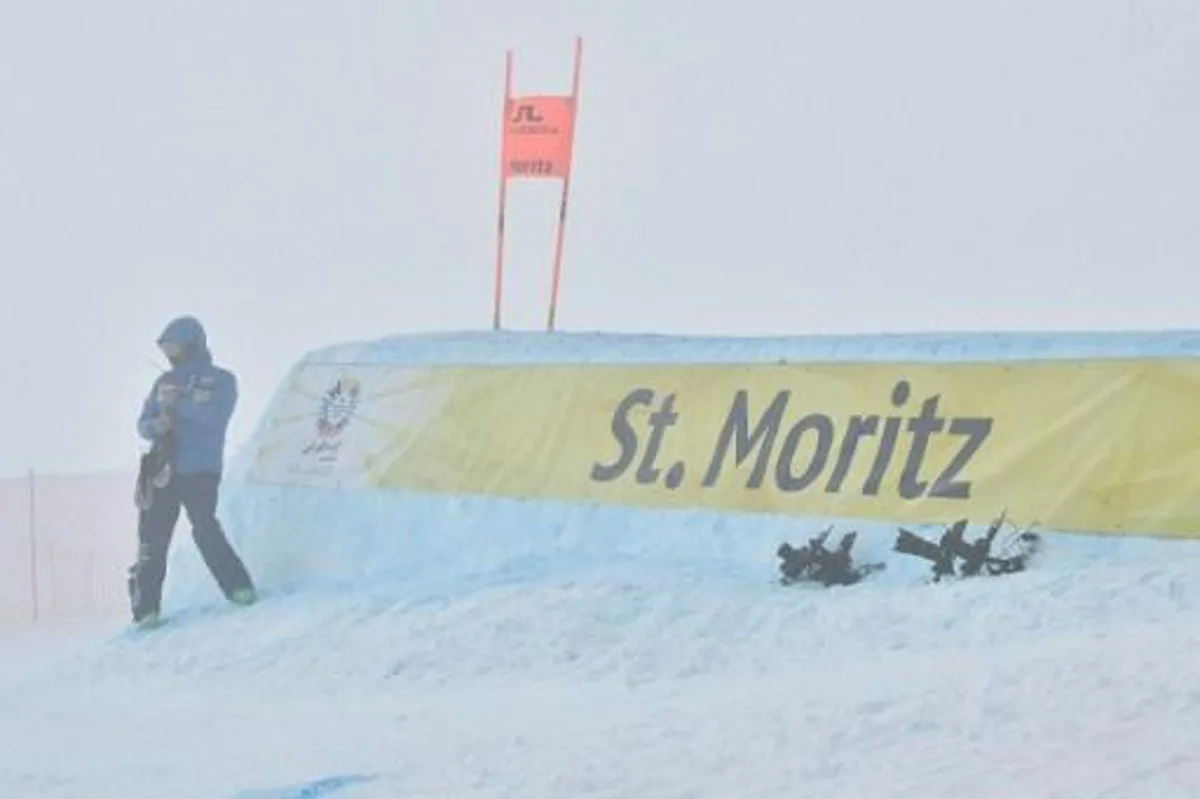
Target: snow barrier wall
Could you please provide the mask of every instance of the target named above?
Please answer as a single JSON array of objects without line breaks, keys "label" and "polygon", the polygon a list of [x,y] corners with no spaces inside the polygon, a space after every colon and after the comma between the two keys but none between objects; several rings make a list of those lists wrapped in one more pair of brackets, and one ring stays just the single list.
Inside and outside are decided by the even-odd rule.
[{"label": "snow barrier wall", "polygon": [[603,559],[662,565],[702,562],[759,568],[781,538],[794,539],[830,522],[866,530],[942,524],[964,516],[983,524],[1004,507],[1013,519],[1058,531],[1193,537],[1200,535],[1200,503],[1191,487],[1200,469],[1200,427],[1191,408],[1200,388],[1200,333],[922,335],[721,339],[619,335],[510,333],[415,336],[336,346],[307,354],[295,365],[231,470],[224,508],[228,526],[266,583],[280,585],[317,579],[356,580],[381,572],[397,580],[434,570],[460,577]]}]

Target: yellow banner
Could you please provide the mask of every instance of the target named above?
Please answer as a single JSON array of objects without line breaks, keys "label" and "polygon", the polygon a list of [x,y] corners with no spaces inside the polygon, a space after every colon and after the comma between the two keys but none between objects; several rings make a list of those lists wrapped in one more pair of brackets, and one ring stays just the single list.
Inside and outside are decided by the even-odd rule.
[{"label": "yellow banner", "polygon": [[309,366],[296,372],[258,450],[255,475],[260,480],[665,507],[786,513],[901,522],[943,522],[966,516],[982,522],[1006,507],[1013,518],[1060,530],[1200,535],[1200,417],[1192,411],[1200,389],[1200,364],[1180,360],[1097,360],[1068,362],[661,365],[530,365],[461,367]]}]

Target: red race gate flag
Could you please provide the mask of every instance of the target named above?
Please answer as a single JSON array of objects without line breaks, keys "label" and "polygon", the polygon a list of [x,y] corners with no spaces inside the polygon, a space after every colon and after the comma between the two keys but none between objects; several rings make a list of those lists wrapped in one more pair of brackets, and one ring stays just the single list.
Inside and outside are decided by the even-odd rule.
[{"label": "red race gate flag", "polygon": [[528,96],[510,99],[507,105],[506,125],[504,136],[504,178],[509,179],[557,178],[566,180],[570,171],[574,118],[574,98],[567,96]]},{"label": "red race gate flag", "polygon": [[574,134],[577,115],[582,47],[582,40],[577,37],[571,93],[567,95],[527,95],[514,97],[511,92],[513,59],[511,49],[506,55],[506,67],[495,274],[493,329],[500,329],[503,277],[503,261],[507,184],[510,179],[560,179],[563,185],[556,236],[552,284],[548,315],[548,330],[554,329],[560,283],[562,255],[572,163]]}]

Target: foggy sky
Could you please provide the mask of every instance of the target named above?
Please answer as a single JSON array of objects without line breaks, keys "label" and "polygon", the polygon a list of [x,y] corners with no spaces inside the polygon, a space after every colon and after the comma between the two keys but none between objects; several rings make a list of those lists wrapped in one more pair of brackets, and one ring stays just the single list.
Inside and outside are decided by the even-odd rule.
[{"label": "foggy sky", "polygon": [[[844,0],[751,2],[381,1],[1,0],[0,10],[0,351],[8,388],[0,397],[0,471],[131,469],[139,451],[133,421],[154,374],[154,338],[173,315],[192,312],[206,323],[216,360],[237,372],[242,390],[231,438],[243,439],[289,366],[308,349],[334,342],[429,330],[484,329],[490,325],[503,51],[515,46],[517,92],[566,92],[573,35],[585,37],[583,84],[559,323],[562,329],[741,335],[927,329],[1196,327],[1200,316],[1200,7],[1187,0],[995,0],[991,2]],[[525,330],[543,327],[558,189],[554,184],[515,184],[510,192],[507,322]]]}]

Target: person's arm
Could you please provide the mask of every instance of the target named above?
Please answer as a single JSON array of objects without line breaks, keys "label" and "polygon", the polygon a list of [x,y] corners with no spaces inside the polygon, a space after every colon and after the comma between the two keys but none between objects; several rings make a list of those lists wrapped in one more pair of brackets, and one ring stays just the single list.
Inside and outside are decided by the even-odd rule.
[{"label": "person's arm", "polygon": [[137,429],[142,438],[148,441],[152,441],[169,430],[172,425],[168,414],[164,410],[158,399],[162,378],[158,378],[144,400],[142,410],[137,421]]}]

